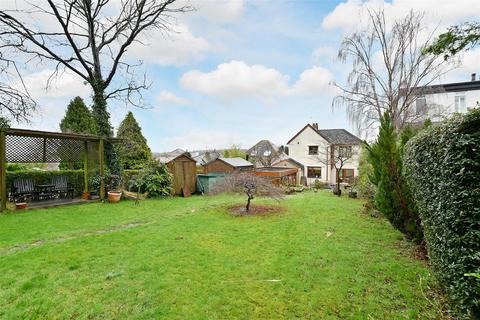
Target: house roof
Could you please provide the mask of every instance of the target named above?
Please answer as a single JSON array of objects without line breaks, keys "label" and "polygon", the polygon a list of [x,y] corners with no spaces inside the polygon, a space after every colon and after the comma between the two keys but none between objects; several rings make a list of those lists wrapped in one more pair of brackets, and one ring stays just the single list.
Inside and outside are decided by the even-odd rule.
[{"label": "house roof", "polygon": [[230,158],[226,158],[220,157],[216,159],[214,159],[212,160],[207,163],[206,164],[210,163],[216,160],[219,160],[233,167],[250,167],[254,165],[250,162],[242,158],[238,157]]},{"label": "house roof", "polygon": [[331,144],[340,145],[344,144],[351,145],[357,145],[362,143],[362,140],[356,136],[344,129],[315,129],[312,125],[308,124],[303,128],[286,143],[289,144],[306,129],[310,128]]},{"label": "house roof", "polygon": [[[278,152],[279,148],[279,147],[275,145],[275,144],[268,140],[264,139],[265,140],[261,140],[245,152],[251,156],[264,156],[266,151],[267,152]],[[251,154],[254,153],[256,154]]]},{"label": "house roof", "polygon": [[418,87],[414,88],[417,90],[417,94],[430,94],[450,92],[460,92],[467,91],[480,90],[480,79],[475,81],[459,82],[435,85],[431,85]]},{"label": "house roof", "polygon": [[[190,156],[187,152],[178,153],[174,152],[173,152],[169,154],[164,154],[155,158],[158,160],[162,163],[166,163],[165,164],[174,160],[182,156],[184,156],[191,160],[196,162],[196,160],[191,157]],[[175,151],[177,151],[176,149]]]},{"label": "house roof", "polygon": [[274,166],[280,162],[283,161],[288,161],[297,166],[300,168],[303,168],[304,166],[303,164],[289,156],[285,154],[283,154],[277,161],[272,164],[272,166]]}]

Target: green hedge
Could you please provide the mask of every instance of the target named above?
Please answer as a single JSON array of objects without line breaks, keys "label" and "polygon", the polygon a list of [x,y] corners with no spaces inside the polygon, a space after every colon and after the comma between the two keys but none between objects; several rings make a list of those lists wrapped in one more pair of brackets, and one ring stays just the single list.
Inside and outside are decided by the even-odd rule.
[{"label": "green hedge", "polygon": [[20,171],[7,172],[6,175],[7,189],[10,190],[11,186],[13,180],[21,178],[32,178],[36,184],[45,184],[50,183],[54,176],[67,176],[68,183],[74,186],[74,192],[76,196],[81,195],[84,189],[84,179],[83,170],[56,170],[52,171],[34,170],[24,170]]},{"label": "green hedge", "polygon": [[444,122],[421,132],[407,144],[404,162],[406,174],[419,210],[433,268],[437,277],[458,310],[461,317],[480,319],[480,284],[478,279],[471,275],[480,273],[480,109],[474,109],[464,115],[456,115]]}]

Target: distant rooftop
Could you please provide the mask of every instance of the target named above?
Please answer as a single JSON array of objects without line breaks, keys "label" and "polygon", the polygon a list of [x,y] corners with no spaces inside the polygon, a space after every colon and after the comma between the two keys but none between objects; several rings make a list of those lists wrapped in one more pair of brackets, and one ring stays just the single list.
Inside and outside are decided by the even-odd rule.
[{"label": "distant rooftop", "polygon": [[226,158],[220,157],[219,159],[230,165],[234,167],[247,167],[252,166],[254,165],[250,162],[242,158],[238,157],[230,158]]}]

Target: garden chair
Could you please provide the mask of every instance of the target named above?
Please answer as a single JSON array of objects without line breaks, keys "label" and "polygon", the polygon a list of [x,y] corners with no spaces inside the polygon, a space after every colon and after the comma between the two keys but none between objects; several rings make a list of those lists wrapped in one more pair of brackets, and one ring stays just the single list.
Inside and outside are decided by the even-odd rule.
[{"label": "garden chair", "polygon": [[13,180],[11,188],[11,197],[13,202],[24,201],[30,200],[35,197],[37,193],[35,187],[33,179],[29,178],[21,178]]},{"label": "garden chair", "polygon": [[69,184],[66,176],[54,176],[52,179],[51,183],[54,187],[53,189],[55,193],[56,193],[60,196],[65,195],[65,197],[70,196],[73,200],[74,194],[74,188]]}]

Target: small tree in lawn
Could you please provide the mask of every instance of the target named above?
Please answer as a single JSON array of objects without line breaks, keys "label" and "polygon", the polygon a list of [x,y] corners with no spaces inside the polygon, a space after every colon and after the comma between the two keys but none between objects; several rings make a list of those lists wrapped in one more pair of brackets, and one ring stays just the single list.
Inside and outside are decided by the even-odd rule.
[{"label": "small tree in lawn", "polygon": [[284,194],[282,190],[274,185],[268,180],[262,177],[257,176],[251,173],[245,172],[240,172],[231,174],[215,184],[212,190],[212,194],[227,193],[232,193],[245,194],[247,197],[247,201],[245,211],[248,214],[251,208],[251,201],[257,196],[273,198],[278,200],[282,199]]},{"label": "small tree in lawn", "polygon": [[346,164],[356,156],[358,152],[356,152],[354,146],[348,145],[332,145],[331,147],[327,148],[325,153],[321,154],[321,152],[318,157],[318,160],[327,166],[327,170],[329,170],[329,167],[333,167],[335,170],[335,178],[336,184],[334,193],[339,196],[341,196],[340,185],[340,173]]},{"label": "small tree in lawn", "polygon": [[128,112],[125,118],[121,123],[118,129],[117,138],[121,139],[117,149],[120,162],[124,169],[136,169],[141,167],[149,161],[151,160],[151,151],[147,144],[147,141],[141,132],[141,128],[134,117],[132,112]]}]

